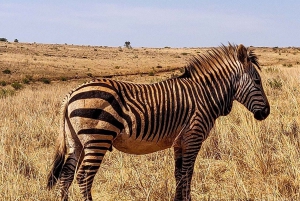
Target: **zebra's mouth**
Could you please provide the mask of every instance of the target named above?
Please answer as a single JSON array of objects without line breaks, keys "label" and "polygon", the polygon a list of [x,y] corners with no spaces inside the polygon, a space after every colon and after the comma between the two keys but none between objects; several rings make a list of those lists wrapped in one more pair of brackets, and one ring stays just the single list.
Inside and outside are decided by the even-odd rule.
[{"label": "zebra's mouth", "polygon": [[262,120],[266,119],[270,113],[270,108],[269,106],[265,106],[263,109],[259,110],[254,113],[254,118],[261,121]]}]

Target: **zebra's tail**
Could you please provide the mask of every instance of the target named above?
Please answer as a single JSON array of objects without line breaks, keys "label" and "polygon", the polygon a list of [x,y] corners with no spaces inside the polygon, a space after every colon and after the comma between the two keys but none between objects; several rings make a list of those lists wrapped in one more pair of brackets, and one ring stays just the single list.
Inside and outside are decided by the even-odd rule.
[{"label": "zebra's tail", "polygon": [[65,160],[66,149],[65,130],[65,117],[67,114],[67,108],[68,104],[67,103],[68,98],[66,98],[63,102],[62,106],[61,115],[60,130],[59,135],[57,139],[57,146],[55,155],[52,167],[48,175],[48,178],[47,187],[49,190],[53,188],[57,182],[58,178],[59,179]]}]

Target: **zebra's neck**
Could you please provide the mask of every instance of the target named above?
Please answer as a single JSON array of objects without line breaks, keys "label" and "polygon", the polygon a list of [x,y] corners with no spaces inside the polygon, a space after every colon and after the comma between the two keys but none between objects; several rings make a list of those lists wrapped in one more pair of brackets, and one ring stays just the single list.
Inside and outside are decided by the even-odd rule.
[{"label": "zebra's neck", "polygon": [[210,102],[211,108],[214,113],[213,115],[215,119],[220,116],[224,116],[228,115],[232,108],[234,98],[235,90],[234,84],[237,77],[238,77],[239,71],[237,68],[233,68],[226,66],[226,68],[218,66],[214,68],[208,69],[204,69],[200,70],[189,66],[185,71],[179,78],[183,78],[191,80],[197,84],[199,93],[200,93],[205,105]]}]

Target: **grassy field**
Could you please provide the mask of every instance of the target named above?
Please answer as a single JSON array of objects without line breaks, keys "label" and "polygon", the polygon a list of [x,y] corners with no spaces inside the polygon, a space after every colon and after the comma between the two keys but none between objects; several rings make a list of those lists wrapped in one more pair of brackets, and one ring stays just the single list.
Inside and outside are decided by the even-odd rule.
[{"label": "grassy field", "polygon": [[[207,48],[137,48],[131,49],[104,47],[10,43],[0,43],[0,82],[7,85],[0,88],[0,134],[0,200],[58,200],[58,190],[46,191],[46,177],[52,162],[55,140],[58,133],[60,103],[65,94],[79,84],[90,79],[91,75],[96,77],[107,76],[113,79],[142,83],[148,83],[160,81],[180,73],[179,67],[183,66],[191,56],[203,51]],[[262,65],[261,77],[271,106],[271,114],[265,121],[259,122],[254,119],[252,114],[236,102],[230,115],[218,119],[209,137],[205,142],[197,160],[192,185],[192,200],[300,200],[300,63],[300,48],[261,48],[253,47]],[[170,149],[142,156],[128,155],[115,150],[107,154],[94,182],[93,195],[95,200],[111,201],[120,200],[144,200],[159,201],[172,200],[175,189],[173,150]],[[78,188],[75,181],[70,190],[70,200],[80,200]],[[20,83],[20,90],[15,90],[12,83]],[[42,77],[51,80],[50,84],[44,84]]]}]

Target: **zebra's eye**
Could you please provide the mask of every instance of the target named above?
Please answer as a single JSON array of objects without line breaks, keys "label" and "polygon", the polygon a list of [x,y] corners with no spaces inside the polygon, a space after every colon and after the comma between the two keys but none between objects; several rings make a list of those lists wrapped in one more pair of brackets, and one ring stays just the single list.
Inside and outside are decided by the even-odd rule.
[{"label": "zebra's eye", "polygon": [[255,84],[260,85],[261,84],[261,80],[259,79],[254,79]]}]

